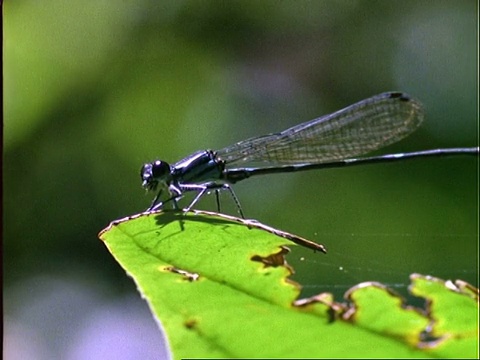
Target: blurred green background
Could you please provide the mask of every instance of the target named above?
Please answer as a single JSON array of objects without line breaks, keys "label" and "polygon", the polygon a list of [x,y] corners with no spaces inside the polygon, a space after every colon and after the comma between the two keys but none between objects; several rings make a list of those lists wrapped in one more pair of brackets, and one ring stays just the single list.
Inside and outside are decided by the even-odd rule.
[{"label": "blurred green background", "polygon": [[[477,1],[294,1],[76,1],[6,1],[4,5],[4,72],[3,225],[5,325],[5,358],[127,359],[152,358],[161,350],[161,335],[134,287],[96,236],[112,220],[143,211],[151,202],[140,186],[139,169],[144,162],[160,158],[172,163],[199,149],[217,149],[252,136],[274,132],[336,110],[373,95],[390,90],[405,91],[424,103],[427,117],[423,127],[407,139],[378,153],[401,152],[441,147],[478,146],[477,89]],[[338,300],[349,287],[361,281],[382,281],[406,296],[409,273],[417,272],[447,279],[463,279],[478,286],[478,158],[436,158],[409,162],[253,178],[234,186],[248,217],[327,245],[327,256],[295,248],[287,259],[297,271],[293,278],[304,285],[304,296],[326,291],[333,292]],[[213,199],[205,199],[197,207],[215,210]],[[234,214],[235,209],[226,195],[225,210]]]}]

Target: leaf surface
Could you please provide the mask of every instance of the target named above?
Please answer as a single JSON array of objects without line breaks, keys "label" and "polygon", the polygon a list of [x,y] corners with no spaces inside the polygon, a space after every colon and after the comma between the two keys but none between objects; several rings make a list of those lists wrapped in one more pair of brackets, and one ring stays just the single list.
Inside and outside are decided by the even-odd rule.
[{"label": "leaf surface", "polygon": [[117,261],[135,281],[142,296],[147,300],[152,312],[165,331],[174,358],[199,357],[429,357],[442,356],[441,352],[434,353],[418,346],[420,335],[431,320],[419,310],[404,308],[401,298],[378,284],[365,284],[347,292],[347,299],[352,303],[337,303],[328,292],[308,299],[299,299],[300,285],[288,279],[292,272],[285,260],[289,245],[308,240],[253,222],[213,213],[194,211],[188,213],[170,212],[145,213],[114,222],[99,235]]}]

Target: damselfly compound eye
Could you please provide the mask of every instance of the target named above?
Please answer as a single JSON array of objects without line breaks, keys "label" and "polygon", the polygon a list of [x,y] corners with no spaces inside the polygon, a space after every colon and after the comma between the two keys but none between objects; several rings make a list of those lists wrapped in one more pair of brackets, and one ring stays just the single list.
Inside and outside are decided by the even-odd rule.
[{"label": "damselfly compound eye", "polygon": [[160,180],[164,176],[169,174],[171,169],[170,165],[166,162],[165,161],[157,160],[151,164],[151,173],[154,179]]},{"label": "damselfly compound eye", "polygon": [[169,164],[163,161],[158,160],[151,163],[147,163],[142,166],[140,173],[142,181],[142,187],[149,191],[151,190],[155,190],[159,183],[159,182],[164,181],[163,178],[170,173],[171,168]]}]

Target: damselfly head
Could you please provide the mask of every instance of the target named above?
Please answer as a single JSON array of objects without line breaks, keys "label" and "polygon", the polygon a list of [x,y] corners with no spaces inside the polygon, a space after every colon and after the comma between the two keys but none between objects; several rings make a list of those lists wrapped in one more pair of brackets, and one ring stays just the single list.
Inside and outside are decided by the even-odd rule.
[{"label": "damselfly head", "polygon": [[166,162],[159,160],[153,162],[144,164],[141,169],[140,173],[142,181],[142,187],[148,191],[155,190],[160,183],[167,184],[168,179],[167,178],[170,174],[171,170],[171,166]]}]

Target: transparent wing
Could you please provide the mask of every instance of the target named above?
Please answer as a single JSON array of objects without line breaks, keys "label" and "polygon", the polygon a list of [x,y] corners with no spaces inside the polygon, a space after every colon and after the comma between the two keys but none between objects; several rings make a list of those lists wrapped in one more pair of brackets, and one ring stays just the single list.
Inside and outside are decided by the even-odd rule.
[{"label": "transparent wing", "polygon": [[281,132],[248,139],[217,151],[217,155],[228,164],[251,163],[259,166],[286,165],[309,163],[323,163],[335,161],[364,154],[396,142],[402,139],[417,129],[423,120],[424,115],[422,105],[405,93],[391,92],[381,94],[364,100],[333,113],[295,126]]}]

